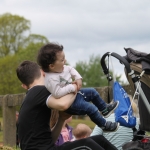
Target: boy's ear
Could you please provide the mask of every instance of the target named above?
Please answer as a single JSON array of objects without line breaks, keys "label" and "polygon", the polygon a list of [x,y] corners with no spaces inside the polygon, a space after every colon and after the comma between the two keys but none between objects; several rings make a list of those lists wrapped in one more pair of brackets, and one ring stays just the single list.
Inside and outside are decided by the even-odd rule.
[{"label": "boy's ear", "polygon": [[27,90],[29,88],[24,84],[20,85],[23,86],[21,87]]}]

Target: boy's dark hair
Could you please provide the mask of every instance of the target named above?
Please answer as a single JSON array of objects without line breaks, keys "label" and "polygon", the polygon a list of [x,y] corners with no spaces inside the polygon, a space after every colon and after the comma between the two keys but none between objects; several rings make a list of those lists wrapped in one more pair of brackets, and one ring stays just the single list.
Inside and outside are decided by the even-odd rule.
[{"label": "boy's dark hair", "polygon": [[50,64],[54,64],[57,58],[56,55],[58,52],[63,51],[63,46],[55,43],[49,43],[47,44],[42,47],[41,48],[38,53],[37,58],[37,63],[40,65],[44,72],[49,72],[50,70],[49,71],[49,66]]},{"label": "boy's dark hair", "polygon": [[23,61],[17,68],[16,70],[17,76],[20,81],[27,86],[28,86],[33,83],[35,79],[38,79],[41,75],[40,67],[36,62],[28,61]]}]

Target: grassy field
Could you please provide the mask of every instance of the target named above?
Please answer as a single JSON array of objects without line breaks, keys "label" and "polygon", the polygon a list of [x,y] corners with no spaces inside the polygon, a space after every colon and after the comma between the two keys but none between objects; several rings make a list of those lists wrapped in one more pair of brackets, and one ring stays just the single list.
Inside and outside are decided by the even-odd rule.
[{"label": "grassy field", "polygon": [[77,124],[82,123],[86,124],[87,125],[92,129],[96,126],[95,125],[91,120],[86,118],[87,119],[74,119],[71,121],[72,122],[68,124],[74,128],[74,126],[75,128]]}]

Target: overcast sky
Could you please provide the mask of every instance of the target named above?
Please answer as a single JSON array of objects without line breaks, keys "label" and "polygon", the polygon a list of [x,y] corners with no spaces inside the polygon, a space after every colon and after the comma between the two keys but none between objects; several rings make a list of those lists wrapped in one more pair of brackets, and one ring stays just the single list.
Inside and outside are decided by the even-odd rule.
[{"label": "overcast sky", "polygon": [[[107,52],[114,52],[122,56],[126,55],[126,54],[123,48],[126,47],[126,48],[130,47],[136,50],[148,53],[150,53],[150,0],[41,0],[43,1],[35,0],[0,0],[0,13],[1,15],[7,12],[21,16],[31,21],[31,33],[40,34],[45,36],[52,42],[57,42],[63,45],[66,56],[67,61],[73,66],[75,66],[75,63],[79,61],[87,61],[92,54],[97,55],[103,56]],[[115,73],[119,74],[123,74],[123,79],[125,79],[123,68],[125,68],[114,58],[112,58],[114,67]]]}]

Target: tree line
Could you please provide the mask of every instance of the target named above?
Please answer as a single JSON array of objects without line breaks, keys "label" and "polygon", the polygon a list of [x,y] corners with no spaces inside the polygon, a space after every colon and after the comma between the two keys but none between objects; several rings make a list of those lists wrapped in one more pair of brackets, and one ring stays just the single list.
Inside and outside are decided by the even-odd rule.
[{"label": "tree line", "polygon": [[[36,61],[36,54],[40,47],[49,42],[50,42],[45,36],[37,34],[31,34],[30,27],[31,29],[31,22],[25,18],[21,16],[17,15],[13,15],[9,13],[5,13],[5,14],[0,15],[0,95],[22,93],[26,91],[21,87],[21,84],[16,75],[16,69],[19,64],[24,60],[27,60]],[[83,87],[94,87],[107,86],[108,84],[106,77],[104,75],[100,65],[100,60],[101,58],[99,54],[99,56],[91,55],[89,59],[89,61],[81,61],[77,62],[75,66],[74,66],[82,76],[83,78]],[[119,75],[116,79],[120,80],[121,75]]]}]

